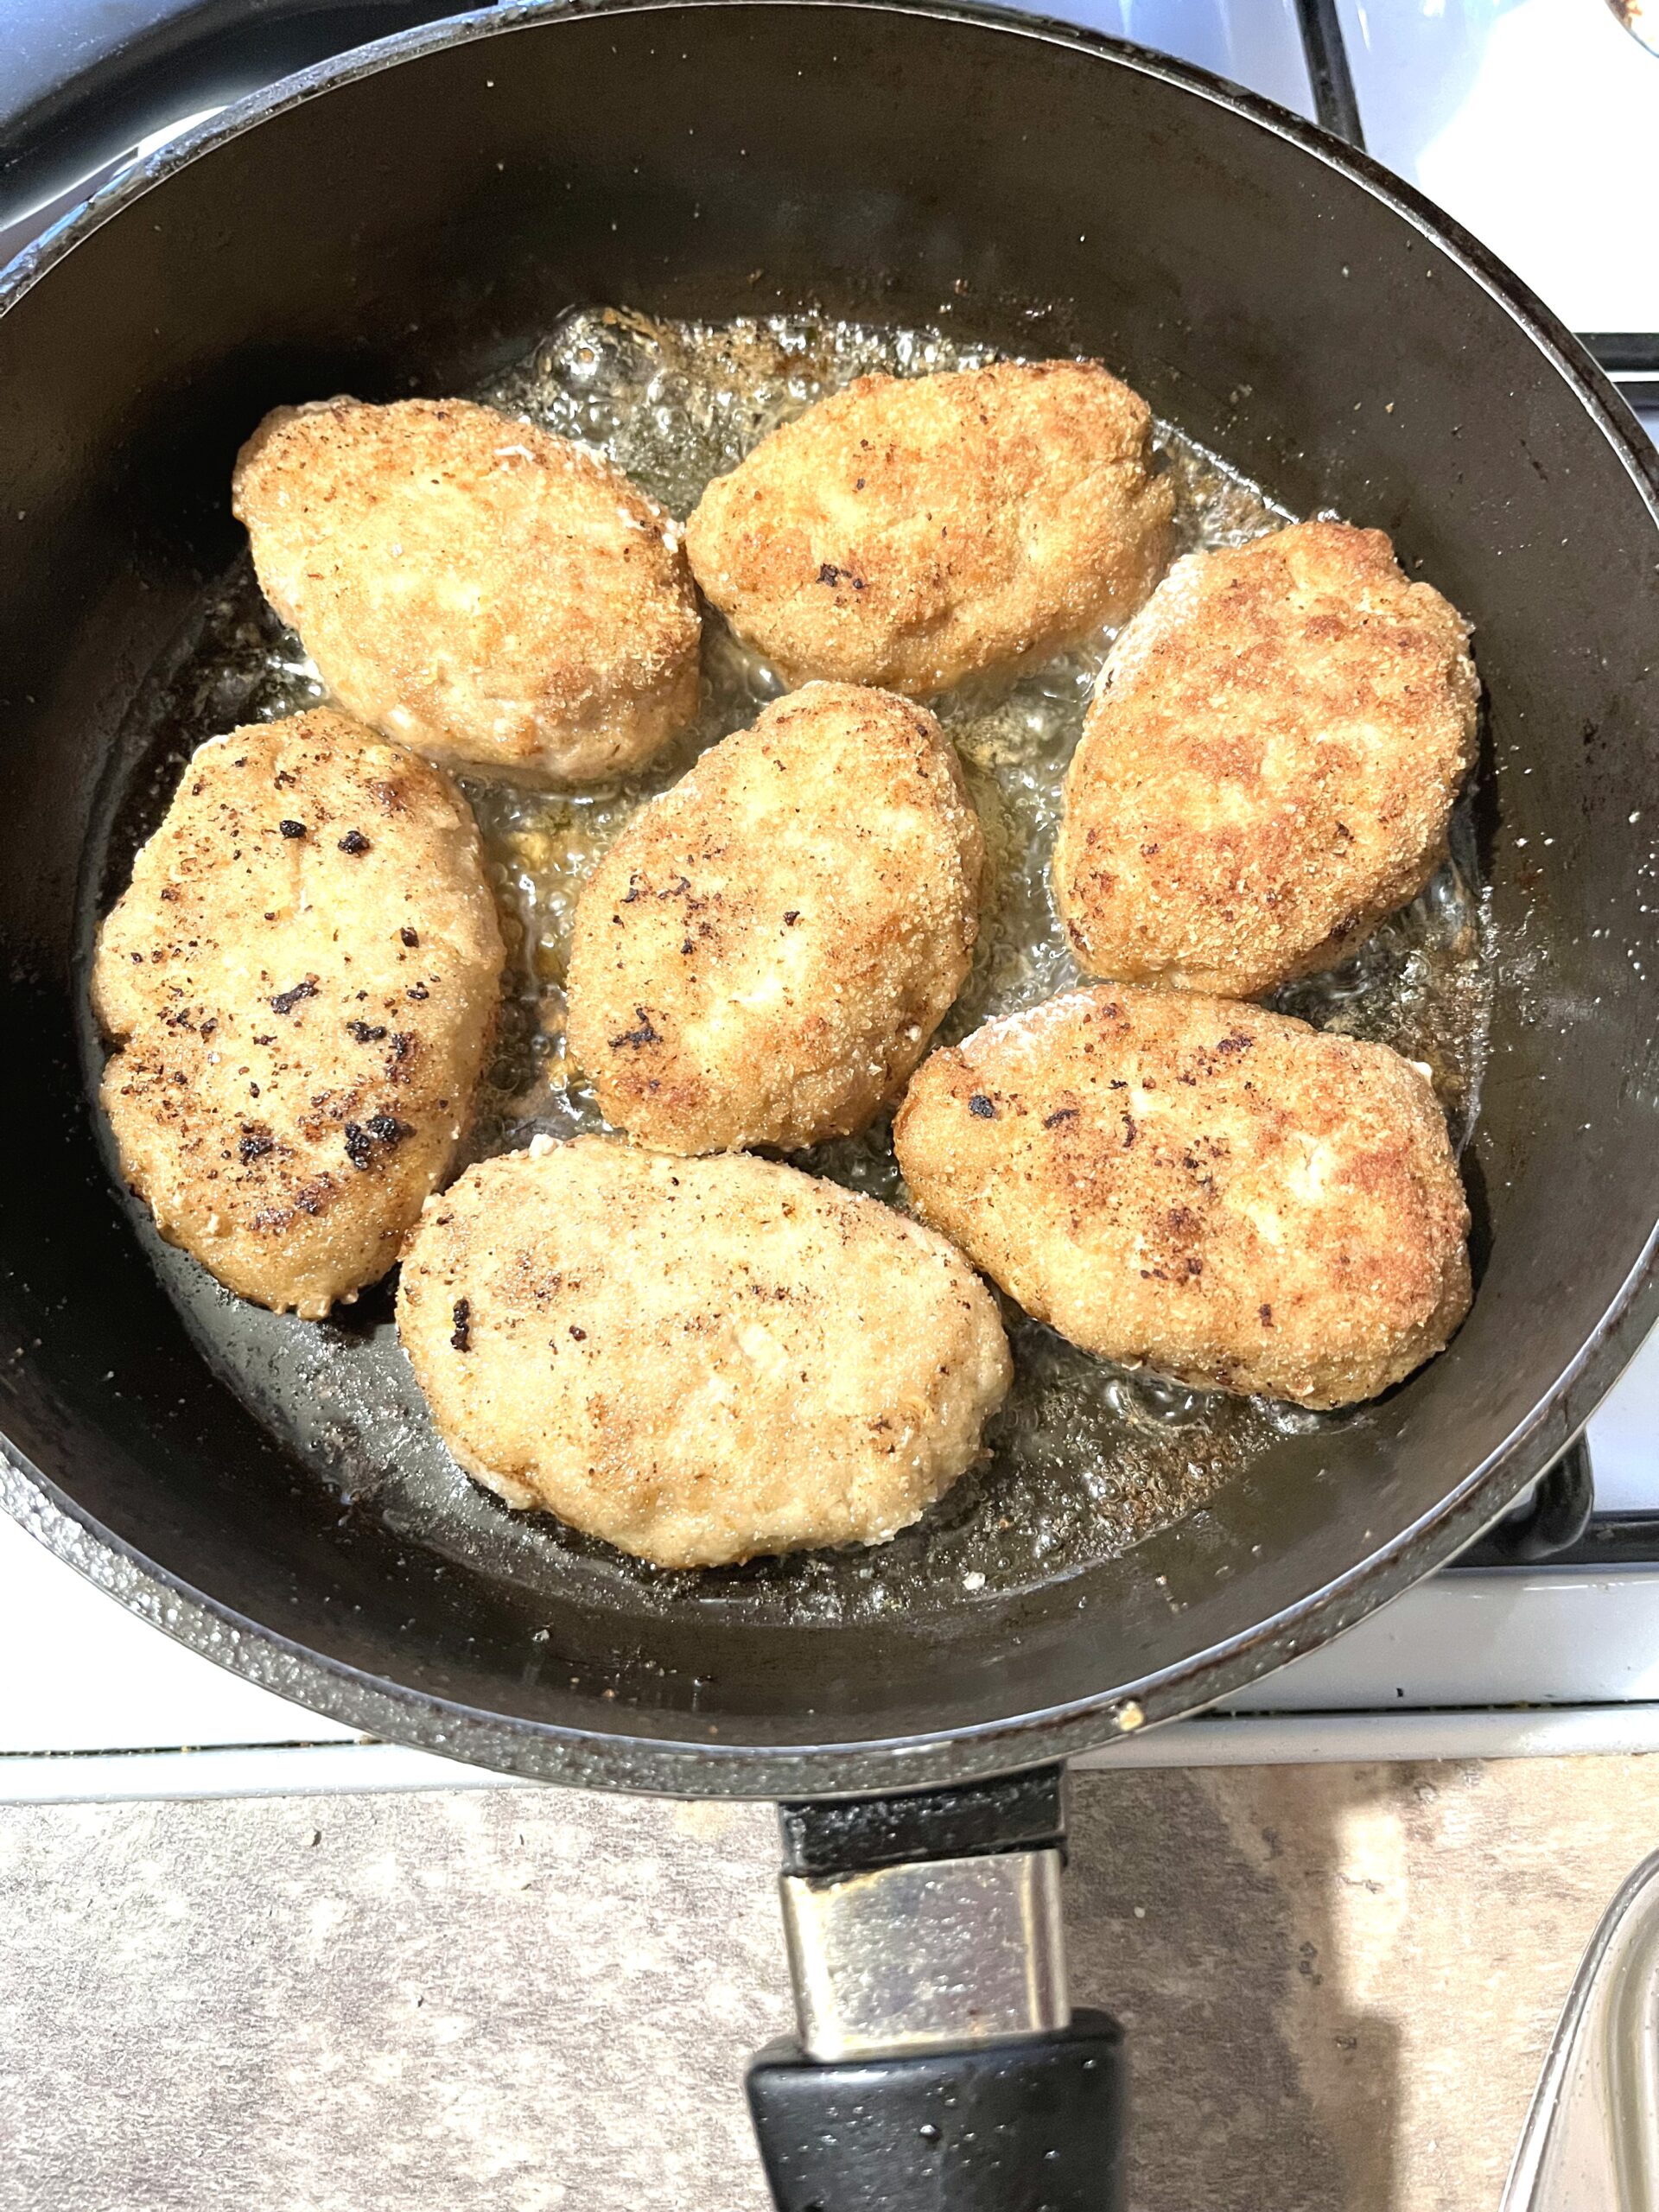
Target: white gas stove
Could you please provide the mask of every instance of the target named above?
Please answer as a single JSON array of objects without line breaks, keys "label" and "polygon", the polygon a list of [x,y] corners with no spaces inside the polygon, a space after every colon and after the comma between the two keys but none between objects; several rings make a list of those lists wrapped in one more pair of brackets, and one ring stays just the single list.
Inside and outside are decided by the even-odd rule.
[{"label": "white gas stove", "polygon": [[[1659,118],[1659,62],[1624,30],[1603,0],[1052,0],[1044,10],[1189,60],[1338,128],[1357,122],[1370,150],[1483,238],[1579,331],[1647,340],[1597,347],[1611,366],[1649,366],[1624,386],[1659,435],[1659,263],[1651,226]],[[1130,1740],[1110,1756],[1144,1764],[1465,1757],[1659,1748],[1659,1334],[1655,1334],[1588,1428],[1596,1518],[1568,1548],[1531,1564],[1451,1569],[1409,1592],[1339,1640],[1261,1683],[1231,1707]],[[397,1746],[365,1743],[190,1654],[85,1583],[8,1521],[0,1525],[0,1800],[491,1784],[500,1778]],[[60,200],[0,237],[1,259],[64,212]],[[1574,1520],[1573,1484],[1558,1480],[1552,1502],[1559,1533]],[[1547,1513],[1521,1545],[1547,1541]]]}]

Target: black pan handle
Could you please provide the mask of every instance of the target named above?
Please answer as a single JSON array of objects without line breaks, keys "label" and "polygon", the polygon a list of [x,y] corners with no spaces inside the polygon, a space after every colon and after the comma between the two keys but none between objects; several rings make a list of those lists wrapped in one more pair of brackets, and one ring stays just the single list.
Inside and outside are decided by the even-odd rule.
[{"label": "black pan handle", "polygon": [[1124,2075],[1122,2031],[1106,2014],[1079,2010],[1065,2030],[1041,2038],[887,2059],[813,2063],[791,2039],[770,2045],[752,2062],[747,2085],[751,2110],[777,2212],[1118,2212],[1123,2200]]},{"label": "black pan handle", "polygon": [[4,0],[5,67],[0,73],[0,231],[42,209],[167,124],[244,96],[302,67],[410,27],[460,12],[456,0]]},{"label": "black pan handle", "polygon": [[748,2099],[768,2180],[779,2212],[900,2212],[948,2206],[951,2212],[1119,2212],[1122,2202],[1125,2077],[1122,2031],[1107,2015],[1070,2009],[1058,1904],[1065,1844],[1064,1770],[1052,1765],[994,1782],[888,1797],[783,1806],[783,1904],[800,2033],[760,2053],[748,2069]]}]

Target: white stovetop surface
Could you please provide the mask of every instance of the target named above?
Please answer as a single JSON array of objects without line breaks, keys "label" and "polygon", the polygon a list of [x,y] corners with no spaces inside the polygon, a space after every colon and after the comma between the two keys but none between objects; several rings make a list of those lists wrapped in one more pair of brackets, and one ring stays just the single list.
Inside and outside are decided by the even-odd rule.
[{"label": "white stovetop surface", "polygon": [[[1484,238],[1579,329],[1659,329],[1659,261],[1653,226],[1659,168],[1659,67],[1615,24],[1603,0],[1338,0],[1370,149]],[[1272,1677],[1246,1704],[1287,1719],[1188,1723],[1147,1738],[1140,1756],[1158,1759],[1385,1754],[1614,1747],[1659,1743],[1659,1573],[1542,1573],[1438,1581],[1411,1592],[1332,1647]],[[123,1611],[0,1517],[0,1795],[44,1796],[466,1780],[471,1771],[387,1747],[351,1749],[348,1732],[224,1672]],[[1291,0],[1052,0],[1046,10],[1188,58],[1307,113],[1311,106]],[[1605,1508],[1659,1507],[1659,1337],[1650,1341],[1590,1428],[1599,1501]],[[1497,1714],[1449,1719],[1436,1710],[1525,1703],[1579,1708],[1552,1719]],[[106,1756],[224,1746],[189,1763]]]}]

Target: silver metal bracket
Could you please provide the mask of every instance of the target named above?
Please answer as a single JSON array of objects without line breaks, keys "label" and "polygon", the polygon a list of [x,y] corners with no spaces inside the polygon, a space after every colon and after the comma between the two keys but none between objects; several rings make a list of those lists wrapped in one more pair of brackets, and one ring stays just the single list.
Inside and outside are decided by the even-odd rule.
[{"label": "silver metal bracket", "polygon": [[783,1875],[780,1887],[802,2049],[810,2059],[832,2061],[969,2046],[1052,2034],[1071,2024],[1060,1897],[1061,1851],[1050,1847],[915,1861],[842,1874]]}]

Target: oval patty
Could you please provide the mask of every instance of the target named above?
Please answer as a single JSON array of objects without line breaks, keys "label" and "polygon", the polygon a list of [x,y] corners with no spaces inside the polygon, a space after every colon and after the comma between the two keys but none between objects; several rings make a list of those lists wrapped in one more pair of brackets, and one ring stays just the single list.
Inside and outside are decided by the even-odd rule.
[{"label": "oval patty", "polygon": [[244,1298],[312,1318],[387,1272],[424,1198],[448,1171],[467,1123],[494,1014],[504,947],[467,805],[440,772],[332,711],[318,710],[215,738],[195,753],[162,825],[138,854],[130,887],[101,926],[92,979],[94,1012],[115,1046],[100,1089],[127,1180],[149,1206],[160,1231]]},{"label": "oval patty", "polygon": [[676,787],[642,808],[585,885],[577,909],[568,985],[572,1056],[592,1078],[607,1119],[658,1148],[692,1154],[763,1144],[789,1150],[862,1128],[912,1071],[967,976],[975,939],[983,841],[951,747],[930,712],[876,690],[817,683],[769,707],[752,727],[714,747]]},{"label": "oval patty", "polygon": [[572,1525],[666,1567],[709,1566],[794,1549],[886,1539],[918,1517],[976,1457],[982,1423],[1007,1390],[1012,1368],[994,1299],[945,1240],[873,1200],[748,1155],[690,1161],[644,1153],[616,1140],[583,1138],[476,1165],[424,1210],[400,1272],[398,1331],[442,1434],[461,1465],[516,1507],[543,1506]]},{"label": "oval patty", "polygon": [[537,427],[468,402],[412,400],[377,407],[346,398],[270,414],[241,450],[233,480],[233,512],[248,526],[259,583],[278,613],[298,632],[332,693],[358,719],[449,766],[482,767],[525,784],[592,780],[639,766],[692,719],[698,708],[700,615],[675,524],[612,465]]},{"label": "oval patty", "polygon": [[934,1053],[912,1082],[894,1128],[897,1154],[918,1208],[1029,1312],[1087,1351],[1191,1383],[1331,1408],[1376,1395],[1443,1348],[1469,1306],[1468,1212],[1439,1103],[1416,1069],[1394,1052],[1227,1000],[1101,986],[988,1025],[957,1049]]},{"label": "oval patty", "polygon": [[1446,855],[1448,817],[1474,755],[1478,688],[1465,620],[1432,586],[1405,581],[1384,532],[1319,522],[1287,528],[1240,548],[1181,560],[1114,647],[1069,771],[1052,873],[1056,899],[1080,964],[1096,975],[1245,997],[1346,957],[1384,917],[1414,896]]},{"label": "oval patty", "polygon": [[733,472],[711,482],[687,525],[687,547],[698,584],[738,631],[792,683],[819,676],[931,696],[970,675],[1046,658],[1135,611],[1166,561],[1173,489],[1150,474],[1152,418],[1146,403],[1096,363],[1065,360],[995,366],[916,378],[866,376],[771,435]]}]

